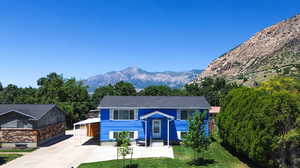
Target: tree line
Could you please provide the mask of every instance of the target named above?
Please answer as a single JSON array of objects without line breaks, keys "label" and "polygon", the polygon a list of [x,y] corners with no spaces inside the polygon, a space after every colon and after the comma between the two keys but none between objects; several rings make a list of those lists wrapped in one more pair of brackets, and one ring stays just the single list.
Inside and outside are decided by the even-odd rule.
[{"label": "tree line", "polygon": [[178,89],[171,88],[163,85],[153,86],[149,86],[139,91],[130,83],[121,81],[113,85],[102,86],[97,88],[91,96],[87,90],[88,87],[84,85],[82,81],[77,80],[74,78],[64,78],[63,76],[56,73],[49,73],[46,77],[42,77],[37,80],[37,88],[29,87],[24,87],[26,88],[19,87],[13,84],[10,84],[5,87],[0,84],[0,104],[57,104],[60,108],[66,112],[67,120],[67,125],[70,126],[75,122],[85,118],[85,114],[90,110],[96,108],[103,97],[107,95],[132,96],[205,96],[212,105],[220,105],[220,99],[227,94],[230,89],[238,87],[236,84],[229,84],[225,79],[221,78],[214,79],[208,78],[204,79],[201,85],[196,84],[186,85],[185,87]]},{"label": "tree line", "polygon": [[103,86],[97,88],[92,96],[92,101],[94,105],[98,105],[98,104],[103,97],[107,95],[124,96],[205,96],[209,103],[213,106],[219,106],[222,98],[231,90],[240,86],[234,83],[230,83],[223,78],[204,78],[201,84],[187,84],[182,88],[171,88],[165,85],[155,85],[149,86],[139,91],[137,91],[135,87],[130,83],[123,82],[123,81],[119,82],[114,85]]}]

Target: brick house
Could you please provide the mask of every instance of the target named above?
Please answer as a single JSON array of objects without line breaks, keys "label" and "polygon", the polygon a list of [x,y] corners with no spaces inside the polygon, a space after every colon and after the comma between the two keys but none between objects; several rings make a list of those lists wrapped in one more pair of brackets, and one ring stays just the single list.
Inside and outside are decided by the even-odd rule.
[{"label": "brick house", "polygon": [[51,139],[65,134],[65,113],[54,104],[0,104],[0,144],[2,148],[28,147],[37,147],[41,144]]}]

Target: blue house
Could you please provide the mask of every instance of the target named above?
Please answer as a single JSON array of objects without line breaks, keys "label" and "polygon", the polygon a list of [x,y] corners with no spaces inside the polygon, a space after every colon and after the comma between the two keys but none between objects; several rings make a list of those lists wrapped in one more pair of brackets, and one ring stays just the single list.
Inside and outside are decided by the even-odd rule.
[{"label": "blue house", "polygon": [[[100,142],[102,143],[115,141],[115,139],[120,131],[128,131],[131,139],[134,140],[144,140],[147,146],[153,141],[161,141],[168,144],[181,141],[181,137],[188,131],[188,118],[195,113],[209,112],[210,106],[205,97],[201,96],[105,96],[99,104],[101,122],[100,125]],[[208,115],[207,115],[205,127],[208,135]]]}]

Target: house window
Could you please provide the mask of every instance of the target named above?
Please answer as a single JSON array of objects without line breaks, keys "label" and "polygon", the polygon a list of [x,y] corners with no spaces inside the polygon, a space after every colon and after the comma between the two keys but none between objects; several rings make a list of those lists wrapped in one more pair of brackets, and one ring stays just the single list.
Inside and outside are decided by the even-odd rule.
[{"label": "house window", "polygon": [[115,109],[113,112],[113,120],[134,120],[135,118],[135,110],[119,110]]},{"label": "house window", "polygon": [[177,136],[179,140],[183,140],[185,136],[186,136],[188,132],[186,131],[177,131]]},{"label": "house window", "polygon": [[189,109],[182,109],[184,110],[180,110],[178,115],[178,119],[183,120],[187,120],[192,117],[194,113],[198,111],[199,110]]},{"label": "house window", "polygon": [[28,148],[27,144],[15,144],[15,147],[19,149],[23,149]]},{"label": "house window", "polygon": [[[134,139],[134,132],[133,131],[129,131],[131,132],[127,132],[129,133],[129,137],[130,139]],[[118,137],[119,133],[122,133],[120,132],[113,132],[113,139],[116,139]]]},{"label": "house window", "polygon": [[24,124],[23,121],[19,120],[17,120],[17,128],[24,128]]},{"label": "house window", "polygon": [[187,134],[187,132],[180,132],[181,136],[180,134],[181,139],[185,138],[185,137]]}]

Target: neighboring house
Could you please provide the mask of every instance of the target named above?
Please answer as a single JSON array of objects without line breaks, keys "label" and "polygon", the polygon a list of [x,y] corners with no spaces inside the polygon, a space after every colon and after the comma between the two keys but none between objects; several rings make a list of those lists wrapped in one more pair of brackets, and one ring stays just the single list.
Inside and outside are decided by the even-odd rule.
[{"label": "neighboring house", "polygon": [[210,110],[209,111],[209,115],[210,121],[209,126],[209,130],[212,131],[216,128],[216,120],[215,122],[217,114],[221,113],[220,112],[221,107],[217,106],[212,106]]},{"label": "neighboring house", "polygon": [[209,109],[209,113],[210,117],[216,117],[216,115],[220,113],[220,111],[221,107],[217,106],[212,106],[210,110]]},{"label": "neighboring house", "polygon": [[[147,142],[148,146],[153,140],[163,141],[165,144],[176,143],[182,140],[182,136],[188,131],[188,118],[196,112],[198,113],[207,112],[211,108],[205,97],[199,96],[105,96],[99,104],[101,122],[100,125],[100,139],[101,143],[114,141],[119,132],[124,131],[128,131],[131,139],[134,140],[140,139]],[[208,121],[209,115],[207,115],[205,122],[206,133],[208,134]]]},{"label": "neighboring house", "polygon": [[51,139],[65,134],[65,113],[55,105],[51,104],[0,104],[0,143],[1,147],[5,148],[26,147],[38,147],[42,143],[47,141]]}]

